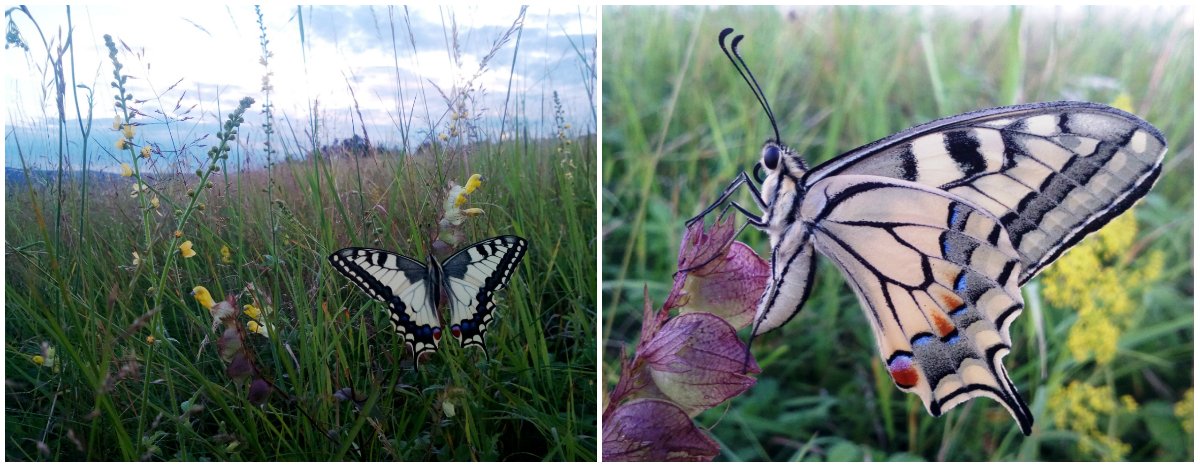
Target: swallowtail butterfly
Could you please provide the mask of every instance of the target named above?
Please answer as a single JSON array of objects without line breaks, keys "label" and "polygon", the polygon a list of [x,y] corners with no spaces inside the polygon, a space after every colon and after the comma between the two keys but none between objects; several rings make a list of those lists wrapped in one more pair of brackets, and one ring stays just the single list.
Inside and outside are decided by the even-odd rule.
[{"label": "swallowtail butterfly", "polygon": [[1149,191],[1159,175],[1167,141],[1158,129],[1132,114],[1103,105],[1084,102],[1052,102],[985,109],[933,121],[868,144],[810,169],[799,155],[781,143],[777,123],[760,87],[737,51],[742,34],[725,46],[732,29],[725,29],[718,42],[758,98],[776,133],[765,143],[753,172],[756,186],[743,171],[715,202],[690,221],[695,223],[724,202],[743,184],[751,190],[758,213],[732,202],[752,226],[768,234],[771,247],[771,278],[758,304],[752,337],[781,326],[801,310],[813,284],[815,249],[833,262],[853,289],[871,325],[881,358],[898,388],[918,395],[934,417],[979,395],[999,401],[1028,436],[1034,419],[1002,363],[1012,346],[1008,328],[1024,307],[1020,287],[1080,240],[1132,206]]},{"label": "swallowtail butterfly", "polygon": [[463,347],[475,346],[487,353],[483,336],[492,322],[495,305],[492,295],[506,286],[527,249],[527,240],[516,236],[507,235],[480,241],[455,253],[444,262],[439,262],[431,253],[425,264],[390,251],[355,247],[341,249],[329,256],[329,260],[336,270],[373,298],[386,304],[395,330],[413,350],[415,364],[423,353],[436,350],[443,331],[438,315],[438,305],[443,300],[450,302],[451,320],[448,329]]}]

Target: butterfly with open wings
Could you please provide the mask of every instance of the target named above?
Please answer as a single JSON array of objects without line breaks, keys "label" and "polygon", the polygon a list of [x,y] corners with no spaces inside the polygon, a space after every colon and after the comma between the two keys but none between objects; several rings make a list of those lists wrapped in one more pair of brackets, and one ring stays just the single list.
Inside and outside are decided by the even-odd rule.
[{"label": "butterfly with open wings", "polygon": [[386,304],[395,330],[413,350],[415,364],[423,353],[436,351],[443,331],[438,315],[438,306],[444,298],[449,302],[451,320],[448,329],[463,347],[475,346],[487,353],[483,336],[492,322],[495,306],[493,295],[507,285],[527,248],[528,242],[518,236],[506,235],[481,241],[460,250],[441,263],[430,253],[425,264],[393,252],[377,249],[352,247],[339,250],[329,256],[329,260],[336,270],[373,298]]},{"label": "butterfly with open wings", "polygon": [[1027,436],[1032,431],[1033,416],[1001,362],[1012,346],[1008,328],[1024,307],[1020,287],[1076,243],[1130,207],[1150,190],[1161,170],[1167,142],[1159,130],[1132,114],[1100,104],[1081,102],[1051,102],[984,109],[930,122],[860,147],[810,169],[798,154],[781,143],[777,123],[762,91],[737,50],[741,34],[725,45],[732,29],[723,30],[718,42],[755,94],[775,130],[775,138],[766,142],[753,172],[758,188],[743,171],[716,201],[687,223],[700,221],[744,185],[753,194],[754,209],[730,202],[754,227],[768,234],[771,247],[771,277],[757,306],[752,337],[781,326],[801,311],[813,283],[815,250],[831,260],[854,290],[873,330],[880,356],[899,389],[919,395],[929,413],[936,416],[979,395],[1001,402]]}]

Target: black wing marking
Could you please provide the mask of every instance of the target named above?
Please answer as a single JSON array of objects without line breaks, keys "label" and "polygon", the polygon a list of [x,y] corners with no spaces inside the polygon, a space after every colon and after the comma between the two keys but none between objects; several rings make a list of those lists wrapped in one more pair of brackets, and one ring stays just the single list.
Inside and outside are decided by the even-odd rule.
[{"label": "black wing marking", "polygon": [[450,333],[457,338],[463,347],[476,346],[488,353],[482,337],[493,320],[494,309],[493,294],[506,286],[527,249],[527,240],[516,236],[508,235],[484,240],[460,250],[442,264],[450,297],[451,315]]},{"label": "black wing marking", "polygon": [[423,353],[437,350],[442,330],[436,312],[436,304],[431,299],[436,292],[435,285],[430,280],[427,267],[413,259],[385,250],[352,247],[339,250],[329,256],[329,260],[335,269],[374,299],[387,304],[395,330],[403,336],[405,343],[413,348],[414,364]]}]

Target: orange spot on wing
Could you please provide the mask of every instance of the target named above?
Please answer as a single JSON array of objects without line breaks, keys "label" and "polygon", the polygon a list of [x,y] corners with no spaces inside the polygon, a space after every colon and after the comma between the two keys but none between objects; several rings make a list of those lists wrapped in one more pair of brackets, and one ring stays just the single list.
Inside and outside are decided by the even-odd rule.
[{"label": "orange spot on wing", "polygon": [[935,295],[943,309],[944,310],[952,311],[962,306],[964,303],[960,297],[948,291],[938,291]]},{"label": "orange spot on wing", "polygon": [[939,311],[937,311],[929,314],[935,327],[937,328],[939,335],[943,337],[949,334],[955,330],[954,324],[950,321],[946,315]]}]

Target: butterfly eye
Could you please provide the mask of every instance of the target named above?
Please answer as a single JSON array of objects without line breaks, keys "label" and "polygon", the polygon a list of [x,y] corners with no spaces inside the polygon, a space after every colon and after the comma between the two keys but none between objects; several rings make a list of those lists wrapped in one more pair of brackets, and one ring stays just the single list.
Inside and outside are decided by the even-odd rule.
[{"label": "butterfly eye", "polygon": [[764,148],[762,156],[762,163],[765,165],[766,169],[774,171],[778,167],[779,159],[779,148],[773,144]]},{"label": "butterfly eye", "polygon": [[753,176],[758,183],[761,184],[765,181],[765,173],[763,172],[762,163],[755,163],[753,170]]}]

